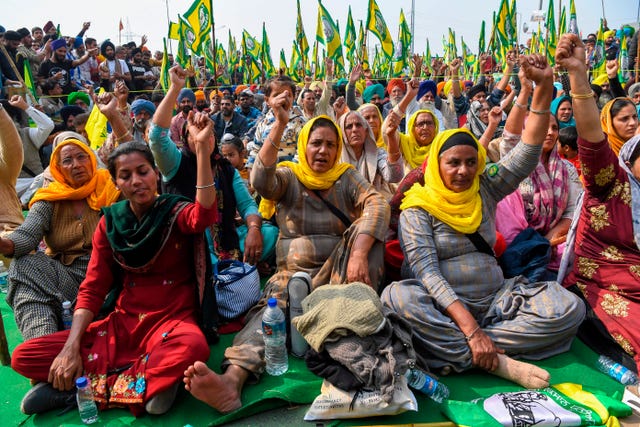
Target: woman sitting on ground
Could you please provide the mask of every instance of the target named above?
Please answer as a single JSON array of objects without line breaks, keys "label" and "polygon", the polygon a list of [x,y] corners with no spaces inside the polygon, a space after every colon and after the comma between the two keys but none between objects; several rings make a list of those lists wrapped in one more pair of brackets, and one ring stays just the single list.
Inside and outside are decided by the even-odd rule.
[{"label": "woman sitting on ground", "polygon": [[[571,84],[578,136],[579,154],[582,167],[585,190],[580,216],[575,227],[575,241],[580,243],[573,248],[575,257],[573,267],[563,282],[564,287],[569,287],[584,298],[588,305],[587,318],[581,327],[578,336],[598,353],[607,355],[637,372],[640,365],[640,307],[638,296],[640,271],[640,161],[640,136],[634,136],[621,147],[619,156],[616,155],[616,147],[598,122],[598,110],[587,76],[587,69],[584,62],[585,48],[579,36],[565,33],[559,41],[556,52],[556,62],[568,71]],[[637,116],[632,116],[629,121],[637,127]]]},{"label": "woman sitting on ground", "polygon": [[[277,271],[267,283],[261,301],[248,313],[245,327],[235,338],[232,346],[226,350],[223,365],[224,375],[218,375],[201,362],[196,363],[185,372],[186,387],[194,396],[222,412],[228,412],[241,407],[241,391],[246,380],[250,377],[255,380],[264,370],[264,343],[260,330],[261,319],[268,297],[277,297],[282,307],[287,298],[287,283],[295,272],[308,272],[312,278],[312,289],[329,283],[336,284],[359,281],[378,289],[383,273],[383,242],[389,219],[388,203],[351,165],[340,162],[342,143],[339,127],[325,115],[310,120],[303,128],[298,141],[299,163],[287,162],[276,165],[278,148],[270,144],[263,145],[256,160],[251,177],[252,184],[261,195],[277,204],[276,219],[280,232],[277,248]],[[278,141],[288,121],[288,112],[294,97],[290,91],[276,89],[268,99],[276,120],[269,136],[270,141]],[[335,212],[327,205],[334,204]]]},{"label": "woman sitting on ground", "polygon": [[[215,186],[218,193],[218,221],[210,228],[210,244],[214,257],[213,261],[233,259],[255,264],[261,259],[263,248],[263,237],[261,232],[262,220],[255,202],[238,172],[220,153],[217,143],[211,157],[211,165],[215,173]],[[183,130],[184,147],[179,149],[170,138],[169,131],[173,109],[179,94],[186,81],[186,76],[181,67],[175,66],[169,70],[171,85],[153,117],[149,136],[150,146],[162,177],[162,188],[164,193],[178,194],[194,200],[196,193],[195,187],[196,173],[196,158],[194,148],[186,143],[189,138],[187,126]],[[247,226],[248,230],[245,241],[244,254],[240,253],[240,244],[235,224],[236,210],[240,213]]]},{"label": "woman sitting on ground", "polygon": [[[38,190],[30,202],[30,210],[23,224],[8,237],[0,239],[0,253],[13,259],[9,272],[9,289],[6,300],[13,309],[16,322],[23,338],[27,340],[56,332],[62,328],[62,302],[75,301],[79,286],[85,276],[92,247],[92,236],[100,218],[100,209],[110,205],[117,200],[120,194],[110,178],[107,170],[98,168],[95,154],[87,145],[76,139],[67,139],[59,144],[53,151],[49,168],[55,181]],[[43,239],[47,247],[45,252],[38,251],[38,246]]]},{"label": "woman sitting on ground", "polygon": [[342,115],[338,121],[342,132],[343,141],[342,162],[353,165],[369,183],[384,196],[386,200],[390,200],[394,192],[388,184],[400,182],[404,175],[404,165],[400,150],[395,139],[390,140],[387,149],[377,147],[372,131],[367,122],[359,112],[351,111]]},{"label": "woman sitting on ground", "polygon": [[[135,142],[124,143],[115,149],[109,158],[109,172],[126,199],[105,209],[94,235],[91,262],[79,291],[71,329],[28,341],[18,346],[13,352],[12,367],[19,373],[38,382],[24,397],[20,409],[27,414],[40,413],[74,403],[75,397],[74,382],[79,376],[86,375],[92,384],[94,398],[100,409],[126,406],[137,416],[144,413],[161,414],[169,410],[173,402],[185,369],[196,360],[206,360],[210,354],[207,339],[198,325],[196,314],[199,310],[198,296],[204,287],[206,262],[203,235],[204,229],[217,219],[216,196],[209,159],[214,147],[213,124],[205,114],[191,112],[188,118],[189,142],[195,149],[197,159],[196,202],[191,204],[185,197],[168,194],[157,196],[157,172],[151,152],[146,144]],[[103,320],[93,321],[108,291],[116,284],[123,285],[114,310]]]},{"label": "woman sitting on ground", "polygon": [[529,283],[519,278],[505,280],[492,249],[496,241],[495,210],[498,201],[516,189],[518,185],[536,166],[548,126],[553,74],[542,54],[521,57],[521,65],[527,77],[537,83],[530,109],[538,111],[529,118],[521,143],[495,167],[485,170],[485,149],[467,129],[448,130],[440,134],[432,144],[424,179],[424,186],[415,186],[407,192],[401,208],[399,231],[406,262],[415,278],[392,283],[382,293],[382,303],[411,322],[414,328],[414,345],[421,367],[445,374],[452,370],[459,372],[477,367],[529,388],[548,387],[550,376],[546,371],[528,363],[515,361],[512,357],[542,359],[568,350],[577,329],[584,316],[584,306],[578,298],[554,282]]}]

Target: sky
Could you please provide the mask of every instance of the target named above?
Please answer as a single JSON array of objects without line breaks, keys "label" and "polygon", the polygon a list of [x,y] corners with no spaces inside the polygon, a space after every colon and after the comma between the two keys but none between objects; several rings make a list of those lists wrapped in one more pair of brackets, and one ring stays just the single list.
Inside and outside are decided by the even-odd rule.
[{"label": "sky", "polygon": [[[60,26],[63,35],[76,35],[84,21],[91,21],[91,26],[86,35],[101,41],[109,37],[115,44],[132,40],[139,44],[141,35],[145,34],[148,38],[147,46],[152,50],[162,50],[162,38],[166,35],[168,17],[177,22],[177,15],[187,11],[193,0],[137,0],[79,1],[70,6],[48,0],[2,0],[3,5],[0,23],[7,29],[38,26],[42,27],[49,19]],[[217,38],[227,47],[228,31],[240,42],[242,30],[246,30],[260,41],[262,37],[262,23],[265,22],[274,63],[278,63],[280,49],[284,49],[288,62],[295,33],[296,17],[296,0],[213,0],[213,10]],[[481,22],[485,19],[487,42],[491,31],[492,12],[499,9],[500,0],[414,0],[414,52],[424,53],[428,37],[432,54],[442,53],[442,38],[450,27],[455,31],[457,45],[460,50],[460,36],[473,51],[477,50]],[[575,0],[578,26],[584,37],[591,32],[596,32],[603,12],[610,28],[617,28],[624,24],[637,22],[640,0]],[[368,0],[323,0],[323,4],[334,20],[339,20],[342,39],[350,4],[357,31],[360,19],[366,24]],[[537,30],[537,25],[530,22],[533,11],[542,9],[546,13],[550,0],[517,0],[519,41],[523,43],[529,38],[531,29]],[[412,0],[376,0],[393,38],[397,39],[399,15],[402,8],[410,25]],[[304,28],[311,47],[315,38],[318,4],[317,0],[300,0]],[[559,5],[565,5],[568,14],[569,0],[553,0],[555,16],[559,20]],[[369,45],[375,44],[378,40],[370,34]],[[118,29],[121,18],[125,29],[119,34]]]}]

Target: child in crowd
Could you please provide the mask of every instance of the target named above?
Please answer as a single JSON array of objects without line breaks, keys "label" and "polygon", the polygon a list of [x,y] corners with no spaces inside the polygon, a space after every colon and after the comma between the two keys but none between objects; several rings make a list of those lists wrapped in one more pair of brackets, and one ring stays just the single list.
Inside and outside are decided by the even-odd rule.
[{"label": "child in crowd", "polygon": [[[222,155],[226,158],[233,167],[237,169],[240,175],[247,185],[249,185],[248,179],[249,177],[249,173],[246,167],[247,152],[241,139],[238,137],[230,133],[225,133],[221,139],[221,145],[220,147]],[[252,192],[250,187],[250,192]]]},{"label": "child in crowd", "polygon": [[576,128],[573,125],[559,130],[558,145],[559,143],[558,151],[561,157],[569,161],[576,169],[580,177],[582,176],[580,162],[578,152],[577,138],[578,136]]}]

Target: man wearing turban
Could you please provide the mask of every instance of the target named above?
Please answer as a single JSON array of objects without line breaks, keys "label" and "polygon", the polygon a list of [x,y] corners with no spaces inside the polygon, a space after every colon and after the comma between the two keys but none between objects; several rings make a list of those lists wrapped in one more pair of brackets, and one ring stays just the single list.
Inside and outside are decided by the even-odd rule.
[{"label": "man wearing turban", "polygon": [[87,61],[92,53],[97,49],[90,49],[86,50],[83,56],[74,60],[66,59],[67,49],[67,42],[63,39],[56,39],[51,42],[51,54],[50,58],[43,62],[40,67],[38,74],[39,83],[43,85],[49,82],[58,82],[63,90],[63,94],[67,95],[74,91],[74,88],[70,76],[70,70]]}]

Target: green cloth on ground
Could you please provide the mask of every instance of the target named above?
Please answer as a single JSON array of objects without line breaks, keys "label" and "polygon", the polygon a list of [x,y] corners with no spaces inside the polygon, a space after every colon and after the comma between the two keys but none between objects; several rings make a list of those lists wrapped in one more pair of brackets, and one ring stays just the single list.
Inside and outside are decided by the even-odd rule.
[{"label": "green cloth on ground", "polygon": [[[180,394],[174,406],[167,414],[160,416],[143,416],[136,419],[127,410],[115,409],[100,412],[101,425],[112,426],[183,426],[190,423],[193,427],[223,424],[238,419],[294,403],[310,403],[319,394],[321,379],[308,371],[303,360],[290,357],[290,371],[282,377],[271,377],[265,374],[258,384],[245,386],[242,397],[245,406],[231,414],[223,415],[184,392]],[[552,384],[568,382],[581,384],[585,387],[598,389],[615,398],[621,399],[624,387],[595,368],[597,355],[576,339],[569,352],[535,363],[551,372]],[[2,394],[0,409],[0,419],[6,425],[43,426],[56,425],[61,426],[82,425],[76,409],[57,417],[58,410],[46,414],[29,417],[21,413],[19,408],[22,397],[30,388],[29,381],[17,374],[9,366],[1,366],[0,371],[0,387]],[[522,390],[518,385],[478,370],[440,378],[450,389],[452,399],[466,401],[500,392]],[[363,425],[406,424],[447,421],[440,411],[437,404],[427,397],[416,392],[419,408],[419,412],[408,412],[394,416],[329,422],[327,425]],[[12,311],[1,297],[0,307],[11,351],[22,339],[14,322]],[[213,347],[208,364],[218,372],[224,349],[232,342],[232,335],[223,335],[219,344]],[[248,422],[254,425],[267,425],[261,417]],[[307,424],[301,418],[299,425]]]}]

